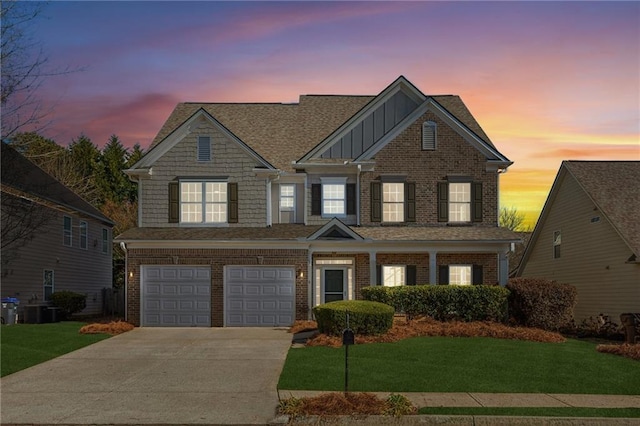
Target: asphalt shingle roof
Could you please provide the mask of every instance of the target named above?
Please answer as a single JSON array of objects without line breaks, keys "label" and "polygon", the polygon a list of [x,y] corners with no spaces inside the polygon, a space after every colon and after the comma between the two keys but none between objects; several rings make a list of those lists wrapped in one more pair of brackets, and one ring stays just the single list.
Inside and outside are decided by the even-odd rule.
[{"label": "asphalt shingle roof", "polygon": [[564,161],[563,165],[577,181],[598,207],[602,211],[636,255],[640,257],[640,161]]},{"label": "asphalt shingle roof", "polygon": [[[292,171],[291,163],[302,157],[375,98],[374,96],[312,95],[301,95],[298,103],[291,104],[271,103],[181,103],[177,105],[151,144],[152,149],[201,108],[205,110],[235,135],[276,168],[283,170]],[[449,95],[431,97],[493,148],[491,141],[471,114],[459,96]]]}]

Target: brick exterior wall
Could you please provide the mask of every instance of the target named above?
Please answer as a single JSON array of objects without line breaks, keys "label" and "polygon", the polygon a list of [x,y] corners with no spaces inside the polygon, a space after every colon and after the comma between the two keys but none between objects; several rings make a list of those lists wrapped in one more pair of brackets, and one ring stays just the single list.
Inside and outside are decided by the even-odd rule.
[{"label": "brick exterior wall", "polygon": [[[483,183],[483,222],[472,226],[497,226],[498,184],[497,172],[485,172],[486,159],[483,155],[434,114],[428,111],[418,119],[375,155],[375,171],[362,173],[361,178],[360,204],[361,208],[361,226],[377,226],[381,223],[371,222],[370,183],[385,174],[392,175],[406,174],[407,182],[416,182],[416,224],[423,224],[445,226],[445,223],[439,223],[437,217],[437,183],[445,180],[448,175],[470,176],[474,181]],[[422,151],[422,123],[426,121],[437,122],[437,146],[435,151]]]},{"label": "brick exterior wall", "polygon": [[[221,328],[224,324],[224,303],[223,294],[225,265],[237,265],[291,266],[295,268],[296,277],[295,290],[296,319],[307,319],[308,309],[307,258],[307,250],[290,250],[284,249],[276,250],[238,249],[130,249],[128,253],[128,271],[134,271],[133,278],[128,278],[127,295],[127,303],[128,321],[137,326],[140,326],[140,265],[188,265],[192,266],[211,265],[211,314],[212,326]],[[304,272],[304,277],[300,278],[300,272]]]},{"label": "brick exterior wall", "polygon": [[377,265],[416,265],[416,284],[418,285],[429,284],[429,253],[377,253],[376,260]]}]

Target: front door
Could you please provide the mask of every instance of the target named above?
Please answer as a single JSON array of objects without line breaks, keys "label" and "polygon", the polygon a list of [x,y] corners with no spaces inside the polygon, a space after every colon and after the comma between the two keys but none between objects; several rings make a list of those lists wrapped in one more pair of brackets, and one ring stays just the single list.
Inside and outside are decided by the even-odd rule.
[{"label": "front door", "polygon": [[324,269],[323,275],[324,281],[324,290],[323,294],[324,298],[324,303],[345,299],[346,279],[346,269]]}]

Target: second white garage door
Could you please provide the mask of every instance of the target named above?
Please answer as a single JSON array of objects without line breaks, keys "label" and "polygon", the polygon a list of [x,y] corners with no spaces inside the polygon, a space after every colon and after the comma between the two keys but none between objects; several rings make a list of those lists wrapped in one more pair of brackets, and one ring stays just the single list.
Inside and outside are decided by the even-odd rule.
[{"label": "second white garage door", "polygon": [[225,293],[225,326],[289,326],[293,324],[295,317],[295,270],[291,267],[266,267],[226,266],[224,287]]}]

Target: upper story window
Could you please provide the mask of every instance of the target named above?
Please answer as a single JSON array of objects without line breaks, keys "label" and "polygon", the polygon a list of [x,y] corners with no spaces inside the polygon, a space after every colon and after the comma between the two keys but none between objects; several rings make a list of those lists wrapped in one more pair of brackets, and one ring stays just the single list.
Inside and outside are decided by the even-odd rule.
[{"label": "upper story window", "polygon": [[227,223],[227,182],[180,182],[180,223]]},{"label": "upper story window", "polygon": [[63,219],[63,245],[71,247],[72,245],[72,218],[68,216],[64,216]]},{"label": "upper story window", "polygon": [[280,184],[280,211],[293,211],[295,204],[295,184]]},{"label": "upper story window", "polygon": [[208,136],[199,136],[197,140],[197,161],[211,161],[211,138]]},{"label": "upper story window", "polygon": [[382,265],[382,284],[385,286],[396,286],[405,285],[406,281],[405,277],[406,275],[406,266],[398,266]]},{"label": "upper story window", "polygon": [[234,182],[218,181],[214,180],[206,181],[187,180],[183,181],[169,181],[168,190],[168,223],[197,224],[207,224],[238,223],[238,208],[239,204],[238,195],[238,184]]},{"label": "upper story window", "polygon": [[346,178],[322,178],[322,216],[329,217],[340,217],[346,215]]},{"label": "upper story window", "polygon": [[422,150],[436,150],[437,127],[436,123],[431,121],[423,122],[422,131]]},{"label": "upper story window", "polygon": [[81,249],[85,249],[85,251],[88,247],[88,223],[85,221],[80,221],[79,230],[79,245]]},{"label": "upper story window", "polygon": [[561,231],[554,231],[553,236],[553,258],[555,259],[560,258],[561,254]]},{"label": "upper story window", "polygon": [[415,183],[405,182],[398,182],[397,178],[392,182],[371,182],[371,222],[378,222],[396,223],[400,222],[416,222],[416,210]]},{"label": "upper story window", "polygon": [[437,216],[439,222],[461,223],[476,222],[483,222],[483,195],[482,182],[471,182],[471,178],[462,178],[466,181],[461,181],[461,178],[454,177],[448,182],[438,182],[438,195]]},{"label": "upper story window", "polygon": [[449,222],[471,222],[471,183],[449,183]]},{"label": "upper story window", "polygon": [[382,197],[383,213],[382,218],[383,222],[404,222],[405,200],[405,195],[404,191],[405,187],[405,183],[383,183],[383,192]]},{"label": "upper story window", "polygon": [[109,250],[109,230],[103,227],[102,232],[102,253],[104,254],[108,254]]},{"label": "upper story window", "polygon": [[456,285],[471,285],[472,271],[472,265],[449,265],[449,283]]}]

